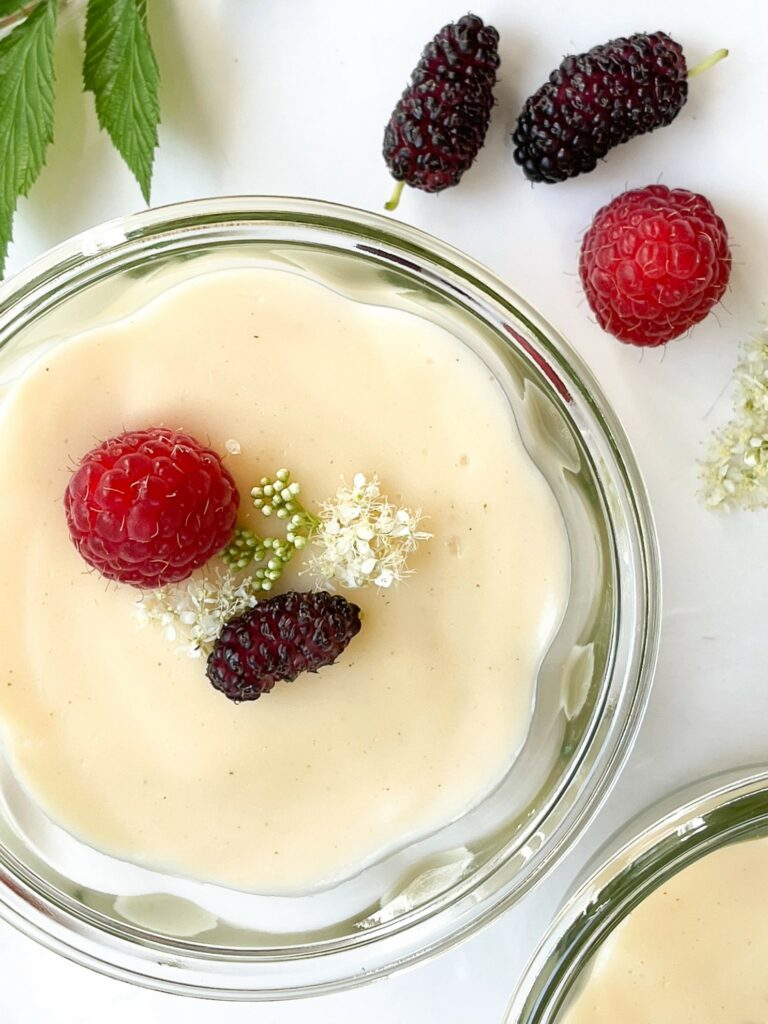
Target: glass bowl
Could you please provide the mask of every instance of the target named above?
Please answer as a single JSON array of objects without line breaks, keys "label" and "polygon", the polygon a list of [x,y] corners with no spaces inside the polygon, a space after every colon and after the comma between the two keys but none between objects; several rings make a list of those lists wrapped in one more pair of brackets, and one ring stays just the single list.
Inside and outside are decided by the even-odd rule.
[{"label": "glass bowl", "polygon": [[701,857],[731,843],[768,835],[768,768],[740,768],[696,782],[655,804],[619,831],[595,858],[601,864],[569,895],[526,968],[505,1018],[508,1024],[555,1024],[579,985],[601,945],[628,913],[672,876]]},{"label": "glass bowl", "polygon": [[295,897],[257,897],[169,876],[122,862],[86,847],[35,810],[5,764],[0,779],[0,915],[50,948],[106,974],[168,991],[231,999],[276,999],[351,987],[420,961],[470,935],[524,895],[575,841],[611,787],[631,746],[647,700],[658,644],[660,583],[655,534],[645,492],[625,436],[595,380],[561,336],[488,270],[440,241],[393,220],[320,202],[285,198],[232,198],[198,201],[145,212],[95,228],[56,248],[0,287],[0,395],[45,348],[131,309],[132,290],[140,282],[145,297],[167,268],[217,251],[237,263],[288,269],[324,283],[355,300],[408,310],[449,329],[481,357],[504,389],[525,445],[560,505],[570,548],[570,595],[563,621],[541,665],[528,738],[502,783],[458,821],[391,854],[329,890]]}]

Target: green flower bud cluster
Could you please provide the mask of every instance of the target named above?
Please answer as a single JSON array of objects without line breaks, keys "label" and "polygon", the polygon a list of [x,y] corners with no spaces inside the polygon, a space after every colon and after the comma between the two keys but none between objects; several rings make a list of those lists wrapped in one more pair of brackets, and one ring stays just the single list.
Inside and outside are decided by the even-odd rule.
[{"label": "green flower bud cluster", "polygon": [[300,484],[291,481],[289,470],[279,469],[273,478],[265,477],[251,491],[254,506],[266,517],[274,516],[285,523],[286,531],[285,538],[271,537],[262,538],[249,528],[241,526],[236,528],[234,536],[222,553],[224,562],[239,572],[255,562],[256,566],[252,574],[257,590],[270,591],[280,577],[296,551],[305,547],[320,521],[308,512],[299,501]]},{"label": "green flower bud cluster", "polygon": [[286,541],[298,550],[305,547],[312,533],[319,524],[319,520],[306,511],[298,499],[301,489],[299,483],[291,481],[290,472],[286,469],[279,469],[273,478],[264,477],[251,491],[254,506],[266,516],[274,515],[286,523]]},{"label": "green flower bud cluster", "polygon": [[237,526],[232,539],[222,553],[222,558],[224,562],[235,570],[243,570],[253,562],[260,562],[264,560],[266,553],[266,548],[264,540],[254,533],[249,527]]}]

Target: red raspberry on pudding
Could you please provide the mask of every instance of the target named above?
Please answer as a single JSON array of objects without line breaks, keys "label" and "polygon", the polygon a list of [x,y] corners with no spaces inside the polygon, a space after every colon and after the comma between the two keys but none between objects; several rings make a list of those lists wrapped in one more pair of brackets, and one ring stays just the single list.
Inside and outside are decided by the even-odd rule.
[{"label": "red raspberry on pudding", "polygon": [[154,427],[143,430],[126,432],[102,442],[83,457],[67,485],[64,502],[71,540],[84,560],[106,578],[148,589],[183,580],[228,544],[235,528],[239,499],[236,484],[217,453],[185,433]]}]

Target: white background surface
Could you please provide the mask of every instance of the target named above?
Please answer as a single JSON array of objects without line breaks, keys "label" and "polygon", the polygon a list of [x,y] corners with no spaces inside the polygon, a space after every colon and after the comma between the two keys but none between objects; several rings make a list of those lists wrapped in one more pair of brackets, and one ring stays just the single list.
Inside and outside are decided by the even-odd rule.
[{"label": "white background surface", "polygon": [[[440,960],[356,992],[290,1005],[223,1005],[149,993],[85,972],[0,924],[0,1019],[6,1024],[161,1021],[165,1024],[413,1024],[423,1022],[498,1024],[522,964],[572,878],[598,844],[636,810],[679,783],[719,768],[768,759],[768,686],[766,681],[768,513],[715,516],[697,502],[696,460],[711,429],[729,413],[727,386],[739,342],[755,330],[768,295],[768,75],[768,5],[761,0],[635,0],[631,2],[482,0],[473,9],[501,31],[502,68],[493,123],[480,159],[458,188],[436,197],[406,190],[397,216],[444,238],[488,264],[559,327],[591,366],[624,422],[648,484],[658,524],[664,569],[665,610],[661,660],[648,715],[631,760],[605,808],[563,866],[521,907]],[[426,40],[465,9],[439,0],[149,0],[151,26],[163,77],[163,122],[153,195],[155,204],[232,192],[312,195],[379,211],[392,186],[380,155],[382,128]],[[730,228],[736,262],[724,306],[683,341],[644,355],[605,336],[589,318],[575,273],[580,235],[596,209],[620,190],[657,181],[706,193]],[[724,44],[732,50],[728,60],[692,83],[689,102],[673,126],[617,150],[593,174],[555,186],[530,187],[514,164],[508,136],[521,103],[566,53],[584,50],[617,35],[662,28],[683,43],[691,65]],[[10,271],[76,231],[140,208],[139,191],[97,128],[90,101],[79,93],[80,30],[76,12],[69,11],[59,44],[56,144],[42,177],[20,209]]]}]

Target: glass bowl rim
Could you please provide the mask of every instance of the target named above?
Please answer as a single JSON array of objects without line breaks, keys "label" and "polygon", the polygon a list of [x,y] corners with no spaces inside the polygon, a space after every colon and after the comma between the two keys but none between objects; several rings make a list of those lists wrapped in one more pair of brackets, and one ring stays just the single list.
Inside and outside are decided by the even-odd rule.
[{"label": "glass bowl rim", "polygon": [[[83,279],[90,284],[128,265],[119,254],[138,245],[139,258],[131,266],[161,254],[165,243],[172,248],[185,233],[199,232],[203,244],[207,228],[267,223],[286,223],[310,233],[317,229],[356,236],[387,245],[404,256],[392,257],[406,268],[423,269],[407,259],[414,256],[448,274],[457,275],[465,286],[533,332],[596,424],[613,460],[640,565],[641,629],[632,663],[631,684],[622,688],[621,720],[607,742],[596,746],[591,737],[579,767],[592,755],[587,778],[561,821],[554,822],[555,840],[521,883],[512,887],[500,878],[505,861],[497,856],[488,872],[449,901],[442,901],[425,921],[433,924],[432,936],[418,938],[426,923],[416,910],[403,915],[397,929],[384,930],[380,937],[356,935],[356,950],[363,953],[375,943],[392,945],[386,962],[356,967],[321,983],[278,985],[262,990],[247,975],[227,983],[195,976],[203,959],[184,950],[169,971],[141,935],[113,940],[137,947],[130,951],[113,949],[111,958],[100,946],[106,931],[82,917],[75,922],[66,906],[40,905],[41,894],[24,879],[25,872],[0,863],[0,915],[51,949],[112,976],[168,991],[230,999],[269,999],[294,997],[349,988],[434,956],[472,934],[495,918],[536,883],[572,845],[606,798],[629,753],[647,703],[658,650],[660,626],[661,573],[655,528],[645,488],[626,436],[595,378],[571,346],[539,313],[480,262],[423,231],[378,214],[319,200],[279,196],[233,196],[194,200],[153,208],[93,227],[50,249],[0,285],[0,342],[14,330],[14,313],[33,307],[44,314],[48,307],[37,309],[37,299],[44,296],[66,299]],[[289,970],[312,956],[336,955],[337,949],[310,951],[285,961]],[[490,897],[472,900],[476,890],[496,876],[497,886]],[[434,934],[434,922],[442,916],[442,934]],[[411,945],[397,940],[411,932]],[[613,531],[613,513],[604,512]],[[446,915],[456,912],[446,931]],[[617,671],[613,664],[608,682]],[[137,930],[125,928],[126,937]]]},{"label": "glass bowl rim", "polygon": [[504,1020],[510,1024],[555,1024],[569,991],[591,959],[621,920],[663,883],[700,858],[728,844],[768,834],[768,764],[755,764],[715,772],[678,787],[648,806],[618,828],[599,849],[584,872],[574,882],[527,963],[508,1006]]}]

